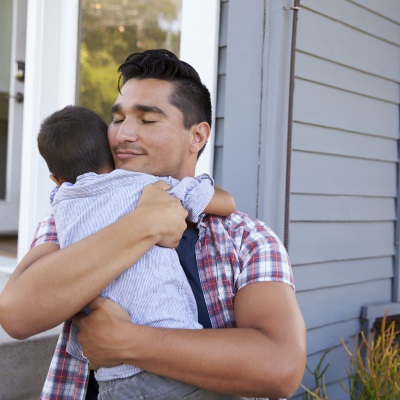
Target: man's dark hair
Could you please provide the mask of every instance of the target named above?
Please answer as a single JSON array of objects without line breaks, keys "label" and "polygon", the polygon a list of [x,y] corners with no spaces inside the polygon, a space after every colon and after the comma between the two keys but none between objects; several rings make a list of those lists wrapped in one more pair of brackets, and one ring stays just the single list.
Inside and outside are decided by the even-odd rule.
[{"label": "man's dark hair", "polygon": [[[120,75],[118,85],[118,90],[129,80],[133,78],[138,79],[148,79],[150,78],[164,80],[172,83],[174,90],[169,100],[176,107],[183,113],[184,121],[184,126],[187,130],[194,125],[202,122],[206,122],[211,126],[212,113],[210,92],[202,82],[198,74],[194,68],[187,63],[178,59],[174,53],[164,49],[157,50],[148,50],[141,53],[134,53],[128,56],[124,62],[119,68]],[[204,149],[204,146],[199,153],[199,156]]]},{"label": "man's dark hair", "polygon": [[38,136],[38,144],[39,152],[45,160],[51,173],[59,177],[68,182],[75,183],[77,177],[88,172],[94,172],[98,173],[105,168],[113,169],[114,165],[111,152],[109,148],[107,133],[107,125],[101,117],[93,111],[81,106],[68,106],[55,112],[49,116],[42,122]]}]

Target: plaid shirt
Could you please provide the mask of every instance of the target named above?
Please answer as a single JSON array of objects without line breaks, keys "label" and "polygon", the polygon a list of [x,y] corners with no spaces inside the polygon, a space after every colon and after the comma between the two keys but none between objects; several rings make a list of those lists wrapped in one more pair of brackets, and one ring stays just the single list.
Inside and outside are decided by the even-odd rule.
[{"label": "plaid shirt", "polygon": [[[198,223],[199,239],[196,245],[196,256],[202,288],[213,328],[227,328],[236,326],[234,317],[233,306],[235,294],[239,289],[250,283],[274,281],[288,284],[295,288],[289,259],[285,248],[273,232],[264,223],[237,212],[225,218],[207,215]],[[70,321],[66,321],[57,344],[41,396],[40,400],[84,400],[88,379],[88,368],[87,364],[70,356],[66,351],[66,343],[68,339],[70,328]],[[58,243],[53,215],[49,215],[39,224],[31,247],[44,243]]]}]

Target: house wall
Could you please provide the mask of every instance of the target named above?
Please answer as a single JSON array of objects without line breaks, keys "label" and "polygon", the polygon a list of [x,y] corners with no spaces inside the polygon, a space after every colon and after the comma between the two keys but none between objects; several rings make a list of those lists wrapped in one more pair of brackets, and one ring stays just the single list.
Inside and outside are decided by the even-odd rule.
[{"label": "house wall", "polygon": [[292,5],[292,1],[253,0],[250,8],[247,0],[221,1],[216,111],[214,163],[214,176],[217,183],[234,195],[238,209],[263,220],[281,237],[283,236],[286,154],[287,111],[289,84],[289,68],[292,18],[292,11],[283,9]]},{"label": "house wall", "polygon": [[[353,347],[355,336],[360,328],[360,314],[362,305],[390,303],[394,295],[392,288],[394,270],[399,123],[400,37],[400,4],[387,0],[379,3],[370,1],[334,1],[302,0],[298,25],[294,111],[289,250],[297,283],[298,297],[308,328],[308,348],[310,364],[315,366],[324,350],[333,347],[326,360],[331,364],[326,375],[330,395],[341,399],[344,393],[337,382],[340,377],[345,381],[348,359],[340,342],[340,336]],[[312,380],[306,375],[305,383],[312,386]]]},{"label": "house wall", "polygon": [[[330,364],[326,377],[330,399],[347,398],[337,380],[347,382],[345,369],[349,363],[341,342],[341,336],[352,349],[359,327],[362,306],[398,301],[397,290],[393,290],[393,277],[399,274],[395,256],[396,209],[398,169],[400,50],[400,3],[390,0],[376,2],[372,0],[302,0],[298,22],[294,111],[289,243],[289,253],[292,260],[299,302],[308,328],[308,364],[314,369],[326,349],[332,349],[325,360]],[[214,173],[217,183],[233,193],[240,209],[267,222],[282,237],[284,190],[288,75],[291,22],[291,11],[282,11],[284,6],[292,6],[293,2],[252,1],[252,8],[246,1],[221,1],[221,9]],[[313,380],[307,372],[302,383],[312,388]],[[301,390],[292,398],[301,399]]]}]

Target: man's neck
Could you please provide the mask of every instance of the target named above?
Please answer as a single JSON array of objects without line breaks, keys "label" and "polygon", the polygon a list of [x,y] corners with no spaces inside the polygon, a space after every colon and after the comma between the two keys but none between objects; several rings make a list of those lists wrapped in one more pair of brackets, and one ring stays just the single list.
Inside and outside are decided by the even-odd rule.
[{"label": "man's neck", "polygon": [[187,221],[187,229],[192,229],[196,228],[196,224],[192,222],[187,220],[186,223]]}]

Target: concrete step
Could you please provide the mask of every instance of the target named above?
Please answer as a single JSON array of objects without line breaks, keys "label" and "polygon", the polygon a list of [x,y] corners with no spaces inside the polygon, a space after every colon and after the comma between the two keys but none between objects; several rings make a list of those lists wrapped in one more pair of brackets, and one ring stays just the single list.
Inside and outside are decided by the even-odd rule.
[{"label": "concrete step", "polygon": [[[35,336],[23,341],[12,339],[0,326],[0,400],[38,400],[42,388],[61,327],[58,327]],[[0,274],[0,294],[8,278],[7,274]]]}]

